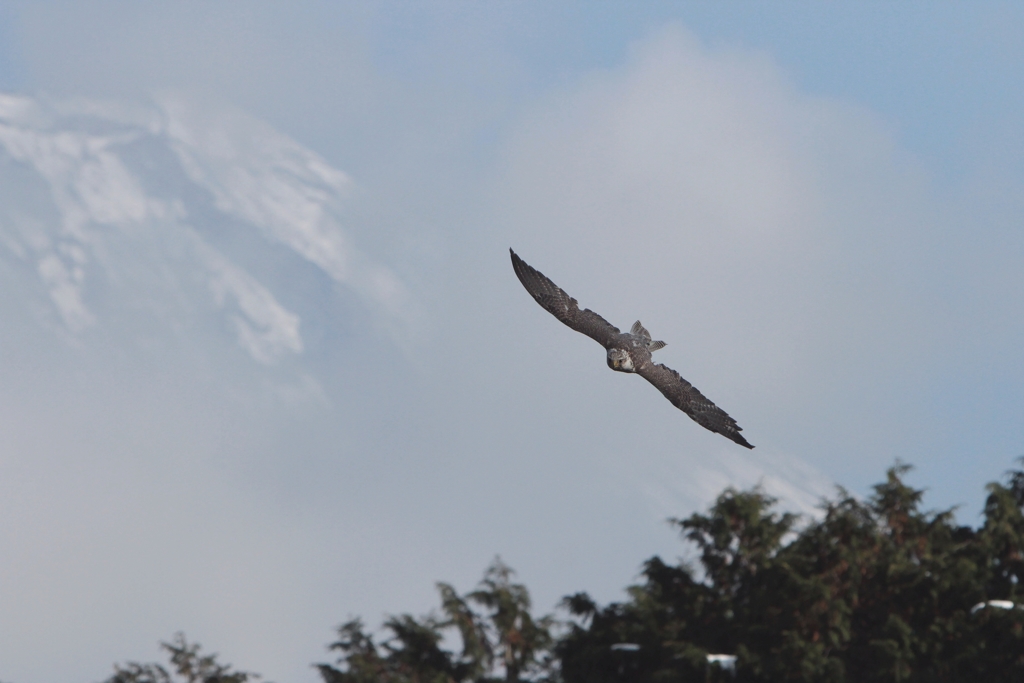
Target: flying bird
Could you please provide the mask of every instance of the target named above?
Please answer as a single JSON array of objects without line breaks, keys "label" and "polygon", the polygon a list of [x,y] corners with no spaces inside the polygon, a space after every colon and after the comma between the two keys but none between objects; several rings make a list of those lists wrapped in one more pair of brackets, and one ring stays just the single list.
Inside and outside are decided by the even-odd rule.
[{"label": "flying bird", "polygon": [[741,434],[742,430],[732,418],[672,369],[652,362],[652,353],[667,345],[662,341],[655,341],[638,320],[633,325],[629,333],[624,333],[590,309],[579,310],[578,302],[544,275],[523,261],[514,251],[510,249],[512,263],[516,274],[525,288],[542,307],[567,326],[592,338],[607,349],[607,364],[612,370],[638,374],[659,389],[668,400],[702,426],[748,448],[754,448]]}]

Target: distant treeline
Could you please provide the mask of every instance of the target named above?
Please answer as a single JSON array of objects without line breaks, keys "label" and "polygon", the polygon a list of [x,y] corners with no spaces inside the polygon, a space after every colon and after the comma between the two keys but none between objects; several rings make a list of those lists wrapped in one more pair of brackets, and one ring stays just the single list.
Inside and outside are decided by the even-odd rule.
[{"label": "distant treeline", "polygon": [[[896,465],[865,502],[841,489],[822,505],[823,516],[809,520],[775,510],[776,500],[759,488],[747,491],[725,490],[707,512],[671,521],[699,554],[697,566],[667,564],[657,556],[644,562],[641,583],[627,589],[628,600],[600,607],[584,592],[564,598],[558,615],[532,617],[529,593],[498,558],[475,590],[463,595],[439,582],[440,608],[424,618],[405,614],[388,618],[376,639],[357,618],[341,626],[331,649],[334,663],[314,664],[325,683],[452,683],[494,681],[544,681],[574,683],[705,681],[812,682],[1019,682],[1024,680],[1024,470],[1009,471],[1002,483],[990,483],[981,527],[958,526],[951,511],[922,511],[922,492],[903,483],[908,466]],[[170,671],[159,664],[122,664],[105,683],[245,683],[259,676],[220,664],[180,636],[163,645],[170,655]]]}]

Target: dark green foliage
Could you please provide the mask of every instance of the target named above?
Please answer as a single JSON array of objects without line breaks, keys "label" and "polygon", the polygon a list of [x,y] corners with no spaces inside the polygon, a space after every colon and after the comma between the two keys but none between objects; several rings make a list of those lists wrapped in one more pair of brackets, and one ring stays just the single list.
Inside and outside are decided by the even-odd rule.
[{"label": "dark green foliage", "polygon": [[450,652],[441,649],[439,645],[442,636],[437,622],[429,618],[420,622],[407,614],[389,619],[384,625],[393,636],[379,648],[373,641],[372,636],[366,634],[360,620],[355,619],[339,627],[339,639],[329,647],[342,653],[343,669],[338,669],[326,663],[317,666],[325,683],[446,683],[463,680],[467,665],[456,660]]},{"label": "dark green foliage", "polygon": [[[840,490],[836,498],[823,503],[824,515],[795,532],[795,517],[773,512],[774,500],[759,489],[743,492],[727,489],[707,513],[672,521],[700,552],[700,573],[685,565],[669,566],[657,557],[644,564],[643,583],[630,589],[630,600],[598,609],[585,595],[575,595],[564,603],[579,620],[557,647],[566,683],[579,683],[711,680],[725,675],[706,660],[707,653],[730,653],[739,657],[734,681],[961,681],[978,675],[989,681],[1024,681],[1024,609],[971,608],[993,598],[1024,603],[1024,472],[1010,472],[1008,485],[990,484],[984,525],[977,530],[956,525],[950,511],[925,512],[920,509],[922,493],[903,483],[908,466],[896,465],[865,503]],[[612,650],[614,643],[638,643],[637,651]]]},{"label": "dark green foliage", "polygon": [[[822,501],[822,515],[807,521],[775,510],[776,500],[758,488],[749,491],[725,490],[706,513],[670,521],[696,550],[698,566],[672,565],[655,556],[643,564],[641,584],[628,588],[628,600],[601,607],[584,592],[567,596],[561,606],[571,618],[556,639],[552,617],[533,618],[527,588],[512,581],[513,571],[496,558],[475,590],[461,596],[452,586],[439,582],[440,611],[419,619],[407,614],[390,618],[382,625],[387,636],[378,644],[357,618],[342,625],[330,649],[338,654],[336,663],[315,665],[325,683],[467,683],[537,681],[568,683],[770,682],[775,683],[950,683],[970,680],[1000,683],[1024,682],[1024,470],[1010,471],[1004,483],[990,483],[980,528],[957,525],[951,511],[922,511],[922,492],[903,482],[910,467],[896,464],[867,500],[859,500],[840,488],[833,499]],[[221,665],[180,636],[165,644],[175,676],[159,664],[126,664],[104,683],[244,683],[258,676]],[[736,655],[734,672],[708,660],[708,654]],[[456,649],[445,648],[446,636],[459,642]]]},{"label": "dark green foliage", "polygon": [[219,664],[216,660],[216,654],[200,655],[200,645],[188,643],[183,633],[177,633],[171,643],[161,643],[161,648],[168,652],[171,666],[175,676],[161,665],[156,663],[142,664],[131,662],[124,665],[115,665],[115,674],[103,683],[244,683],[258,680],[260,676],[251,672],[232,671],[230,665]]},{"label": "dark green foliage", "polygon": [[[530,613],[530,600],[526,586],[511,582],[513,571],[496,558],[476,590],[462,597],[448,584],[438,583],[443,617],[430,616],[420,619],[407,615],[389,618],[384,625],[390,636],[378,647],[357,618],[339,627],[339,639],[329,648],[340,653],[337,667],[326,664],[316,665],[325,683],[453,683],[500,680],[488,677],[500,669],[503,680],[513,683],[523,680],[540,680],[544,675],[549,662],[542,660],[552,641],[550,616],[535,620]],[[462,646],[459,654],[440,648],[445,630],[459,634]]]}]

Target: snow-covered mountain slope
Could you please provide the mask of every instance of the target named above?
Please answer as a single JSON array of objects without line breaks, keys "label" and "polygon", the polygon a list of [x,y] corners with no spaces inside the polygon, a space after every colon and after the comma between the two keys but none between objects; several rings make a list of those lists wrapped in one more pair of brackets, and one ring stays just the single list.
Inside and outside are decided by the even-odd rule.
[{"label": "snow-covered mountain slope", "polygon": [[6,276],[4,286],[18,290],[18,300],[30,304],[33,316],[74,342],[118,321],[144,338],[208,327],[228,330],[239,347],[261,365],[304,353],[304,315],[274,288],[300,270],[347,293],[386,328],[397,332],[410,324],[412,307],[408,290],[394,272],[360,251],[343,227],[342,213],[352,181],[314,153],[262,123],[237,111],[198,106],[176,96],[162,96],[147,106],[88,101],[58,102],[0,93],[0,264]]}]

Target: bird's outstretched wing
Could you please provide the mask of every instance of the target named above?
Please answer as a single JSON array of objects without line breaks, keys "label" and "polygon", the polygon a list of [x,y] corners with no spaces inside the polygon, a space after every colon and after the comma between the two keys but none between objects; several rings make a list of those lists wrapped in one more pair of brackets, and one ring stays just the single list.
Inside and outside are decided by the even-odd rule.
[{"label": "bird's outstretched wing", "polygon": [[740,434],[742,430],[733,419],[675,371],[662,364],[648,363],[636,372],[660,390],[669,401],[688,415],[700,425],[711,431],[722,435],[738,444],[751,449],[754,447]]},{"label": "bird's outstretched wing", "polygon": [[607,348],[619,337],[620,330],[589,309],[580,310],[577,301],[541,273],[524,262],[515,252],[510,249],[512,263],[516,274],[525,288],[542,307],[567,326],[592,338]]}]

